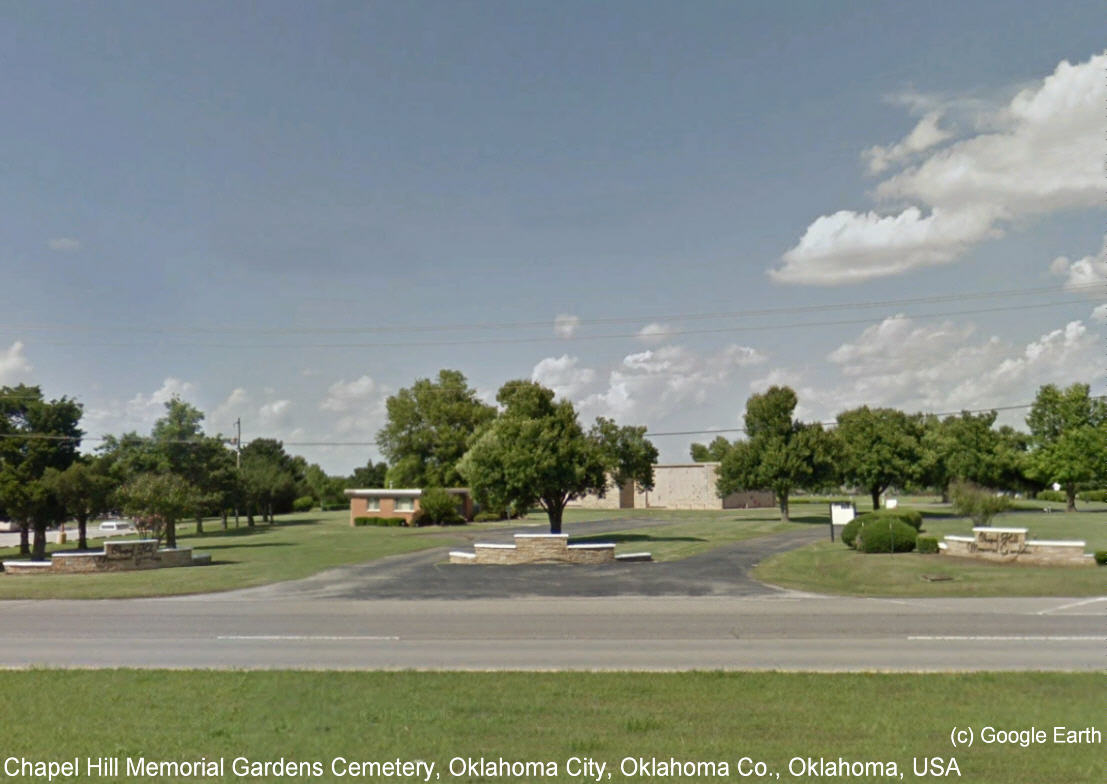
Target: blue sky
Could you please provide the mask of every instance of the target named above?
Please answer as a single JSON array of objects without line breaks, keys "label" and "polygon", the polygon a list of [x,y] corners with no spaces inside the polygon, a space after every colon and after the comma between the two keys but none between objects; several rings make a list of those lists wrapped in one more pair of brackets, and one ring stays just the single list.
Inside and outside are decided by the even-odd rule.
[{"label": "blue sky", "polygon": [[[371,442],[388,394],[444,367],[460,368],[488,398],[509,378],[535,377],[574,401],[586,419],[603,414],[659,432],[738,427],[748,394],[785,382],[799,391],[802,417],[824,419],[861,402],[937,412],[1029,402],[1040,383],[1085,381],[1103,393],[1107,263],[1104,258],[1104,14],[1101,2],[1040,4],[1012,14],[1005,3],[538,3],[187,3],[43,3],[9,8],[0,31],[0,221],[3,313],[0,317],[0,383],[28,382],[84,402],[89,435],[148,429],[169,395],[178,394],[207,412],[209,431],[227,433],[241,416],[244,437],[272,436],[291,442]],[[289,448],[342,474],[375,455],[373,447],[295,446]],[[684,461],[691,437],[659,436],[663,460]]]}]

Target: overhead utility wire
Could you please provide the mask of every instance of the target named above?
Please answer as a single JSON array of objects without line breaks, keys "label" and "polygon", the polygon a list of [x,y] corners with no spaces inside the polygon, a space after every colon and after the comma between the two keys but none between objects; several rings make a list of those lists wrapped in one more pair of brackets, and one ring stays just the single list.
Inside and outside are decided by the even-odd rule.
[{"label": "overhead utility wire", "polygon": [[[895,317],[879,316],[875,317],[780,324],[735,326],[712,328],[666,331],[653,335],[637,332],[590,335],[488,338],[434,341],[407,341],[344,343],[219,343],[183,342],[178,343],[154,342],[139,343],[127,342],[84,343],[68,341],[37,341],[36,345],[99,347],[202,348],[278,349],[392,348],[519,344],[653,337],[661,339],[675,336],[782,330],[877,323]],[[1080,304],[1072,300],[1046,302],[954,311],[911,314],[904,314],[904,318],[917,319],[937,318],[1016,310],[1039,309]]]},{"label": "overhead utility wire", "polygon": [[[81,441],[106,441],[110,436],[88,436],[78,437],[31,433],[2,433],[0,438],[20,438],[34,440]],[[700,430],[653,432],[647,430],[646,435],[651,437],[734,433],[745,433],[745,428],[721,428]],[[1004,411],[1031,408],[1034,403],[941,412],[918,412],[930,416],[950,416],[966,413],[979,413]],[[280,441],[284,446],[375,446],[378,442],[372,441]],[[189,444],[200,444],[202,440],[192,439],[164,439],[158,443]],[[837,421],[828,421],[819,423],[825,426],[835,426]],[[1107,400],[1107,395],[1090,397],[1091,400]],[[234,438],[221,438],[224,443],[234,443]]]},{"label": "overhead utility wire", "polygon": [[[574,318],[574,326],[629,323],[648,321],[686,321],[705,320],[876,308],[1037,295],[1062,292],[1081,293],[1101,289],[1107,294],[1107,289],[1102,282],[1072,286],[1040,287],[857,302],[724,311],[586,318]],[[554,322],[548,319],[542,321],[486,322],[431,325],[391,325],[346,327],[257,327],[228,325],[214,327],[192,326],[142,326],[111,324],[0,324],[0,331],[69,331],[73,329],[173,334],[190,332],[204,334],[234,333],[279,334],[345,334],[399,332],[422,332],[535,328],[549,328]]]}]

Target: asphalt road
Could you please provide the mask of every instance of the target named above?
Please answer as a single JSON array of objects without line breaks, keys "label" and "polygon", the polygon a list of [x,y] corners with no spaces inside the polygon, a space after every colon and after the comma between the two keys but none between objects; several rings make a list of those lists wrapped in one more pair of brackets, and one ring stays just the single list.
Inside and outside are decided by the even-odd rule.
[{"label": "asphalt road", "polygon": [[41,602],[17,601],[1,603],[0,666],[355,669],[672,670],[696,669],[857,670],[1101,670],[1107,662],[1107,629],[1103,623],[1107,599],[956,599],[878,600],[777,594],[752,597],[656,597],[381,600],[243,598]]},{"label": "asphalt road", "polygon": [[[781,590],[752,580],[748,570],[766,556],[801,545],[826,534],[822,527],[743,541],[677,562],[579,566],[501,567],[445,564],[446,547],[327,571],[307,579],[229,593],[167,599],[94,601],[0,601],[0,666],[339,669],[683,670],[687,669],[860,670],[1101,670],[1107,662],[1107,599],[871,599],[816,596]],[[622,520],[573,525],[575,536],[665,523]],[[479,534],[481,541],[509,540],[511,531]]]}]

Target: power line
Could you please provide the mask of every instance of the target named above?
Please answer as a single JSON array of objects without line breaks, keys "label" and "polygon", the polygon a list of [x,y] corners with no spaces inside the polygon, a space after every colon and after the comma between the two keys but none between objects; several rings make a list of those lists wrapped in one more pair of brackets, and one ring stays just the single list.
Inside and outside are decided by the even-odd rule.
[{"label": "power line", "polygon": [[[483,338],[431,341],[389,341],[334,343],[276,343],[128,342],[94,343],[67,341],[36,341],[35,345],[113,348],[133,348],[137,347],[160,348],[289,349],[348,349],[438,347],[543,343],[560,343],[570,341],[587,341],[651,337],[662,339],[686,335],[732,333],[827,327],[877,323],[894,317],[879,316],[874,317],[774,324],[744,325],[699,329],[671,330],[652,335],[639,332],[590,335]],[[927,313],[904,314],[904,318],[917,319],[939,318],[1016,310],[1026,310],[1079,305],[1079,301],[1068,300]]]},{"label": "power line", "polygon": [[[18,438],[31,440],[84,441],[105,441],[115,436],[64,436],[51,434],[29,433],[0,433],[0,438]],[[990,407],[941,412],[916,412],[929,416],[954,416],[964,413],[985,413],[1025,409],[1033,407],[1034,402],[1014,405]],[[746,432],[744,428],[719,428],[695,430],[655,432],[647,430],[646,435],[652,437],[698,435]],[[266,439],[280,441],[285,446],[377,446],[377,441],[282,441],[278,439]],[[198,444],[205,443],[206,439],[158,439],[157,444]],[[837,425],[837,421],[826,421],[817,423],[828,427]],[[230,444],[236,443],[234,438],[219,438],[223,443]],[[1091,396],[1089,400],[1107,400],[1107,395],[1102,396]]]}]

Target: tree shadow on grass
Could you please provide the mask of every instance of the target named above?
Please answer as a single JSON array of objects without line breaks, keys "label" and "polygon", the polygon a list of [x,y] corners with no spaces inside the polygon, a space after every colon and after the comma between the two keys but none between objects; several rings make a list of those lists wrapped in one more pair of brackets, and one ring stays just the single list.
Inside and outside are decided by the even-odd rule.
[{"label": "tree shadow on grass", "polygon": [[607,543],[650,542],[700,542],[708,540],[697,537],[675,537],[657,536],[646,534],[625,534],[615,533],[613,534],[599,534],[590,536],[574,537],[570,540],[570,544]]},{"label": "tree shadow on grass", "polygon": [[790,516],[790,522],[804,524],[808,524],[812,525],[817,524],[825,525],[829,524],[829,518],[825,515],[801,515],[799,516]]},{"label": "tree shadow on grass", "polygon": [[294,545],[288,542],[258,542],[254,543],[202,544],[199,549],[203,551],[229,549],[252,548],[275,547],[288,547]]}]

